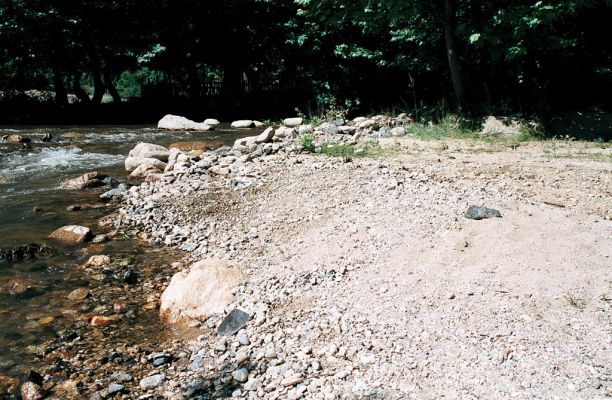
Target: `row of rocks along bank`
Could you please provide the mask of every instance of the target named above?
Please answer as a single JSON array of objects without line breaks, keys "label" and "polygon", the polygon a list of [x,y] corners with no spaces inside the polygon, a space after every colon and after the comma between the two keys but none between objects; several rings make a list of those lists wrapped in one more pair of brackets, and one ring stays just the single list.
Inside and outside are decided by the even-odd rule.
[{"label": "row of rocks along bank", "polygon": [[[160,316],[169,326],[182,327],[175,341],[145,356],[137,372],[124,372],[121,365],[82,391],[92,398],[187,399],[238,398],[292,399],[417,398],[604,398],[612,394],[605,366],[610,364],[610,302],[597,298],[610,290],[610,221],[597,216],[608,213],[604,200],[612,191],[607,166],[577,165],[567,175],[562,187],[568,194],[555,203],[568,203],[569,198],[590,199],[585,214],[579,206],[563,208],[541,203],[545,188],[529,186],[528,192],[520,179],[487,184],[524,155],[491,161],[479,154],[449,156],[442,164],[439,152],[384,160],[332,158],[301,154],[296,138],[311,131],[316,145],[330,141],[354,144],[377,139],[410,121],[403,116],[333,122],[312,128],[294,118],[253,137],[237,140],[233,148],[223,147],[196,156],[150,144],[137,145],[125,167],[146,181],[116,194],[120,208],[113,225],[123,233],[185,251],[185,258],[174,267],[189,266],[168,281],[161,280]],[[504,217],[470,222],[463,216],[469,205],[495,205]],[[543,168],[536,159],[528,161],[519,174],[550,179],[556,168]],[[568,304],[566,293],[579,293],[580,307]],[[536,236],[540,242],[538,251],[528,250]],[[598,181],[598,189],[580,184]]]}]

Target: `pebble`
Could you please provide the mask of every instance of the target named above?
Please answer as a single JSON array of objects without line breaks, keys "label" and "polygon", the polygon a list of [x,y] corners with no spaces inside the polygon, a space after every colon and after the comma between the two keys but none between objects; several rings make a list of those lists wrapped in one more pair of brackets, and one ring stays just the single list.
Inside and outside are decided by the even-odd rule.
[{"label": "pebble", "polygon": [[243,383],[247,381],[248,379],[249,373],[247,369],[245,368],[241,368],[232,372],[232,377],[237,381]]},{"label": "pebble", "polygon": [[144,378],[140,380],[139,385],[141,388],[146,390],[155,388],[159,386],[163,383],[165,379],[165,375],[163,374],[154,374],[156,375],[149,376]]}]

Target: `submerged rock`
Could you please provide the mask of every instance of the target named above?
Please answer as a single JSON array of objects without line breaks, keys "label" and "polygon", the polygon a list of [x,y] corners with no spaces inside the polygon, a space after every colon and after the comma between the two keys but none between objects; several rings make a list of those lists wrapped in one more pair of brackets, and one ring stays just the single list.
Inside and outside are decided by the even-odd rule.
[{"label": "submerged rock", "polygon": [[5,135],[1,137],[1,138],[3,142],[12,144],[19,143],[27,143],[31,142],[31,138],[21,136],[21,135],[12,134],[10,135]]},{"label": "submerged rock", "polygon": [[56,240],[70,244],[78,244],[83,243],[87,241],[92,238],[92,234],[90,229],[86,227],[75,225],[70,225],[59,228],[55,231],[51,233],[49,237]]},{"label": "submerged rock", "polygon": [[100,198],[104,200],[109,200],[115,197],[119,197],[124,195],[128,193],[128,186],[123,183],[118,186],[118,187],[105,192],[100,195]]},{"label": "submerged rock", "polygon": [[204,260],[192,265],[188,270],[180,272],[174,275],[169,285],[161,296],[160,317],[163,321],[170,323],[187,323],[193,320],[203,320],[216,313],[222,313],[233,296],[231,290],[239,283],[241,275],[238,269],[221,260]]},{"label": "submerged rock", "polygon": [[3,398],[5,396],[12,396],[17,394],[19,387],[19,380],[16,378],[0,374],[0,398]]},{"label": "submerged rock", "polygon": [[209,131],[214,129],[213,127],[205,123],[199,123],[188,119],[184,117],[168,114],[161,119],[158,123],[158,129],[175,130],[188,130]]},{"label": "submerged rock", "polygon": [[496,217],[501,218],[502,216],[498,210],[490,208],[484,207],[474,206],[470,206],[464,215],[468,219],[480,220],[485,219]]},{"label": "submerged rock", "polygon": [[9,248],[0,249],[0,261],[4,260],[9,261],[17,260],[28,259],[55,254],[55,250],[49,246],[45,244],[39,244],[31,243],[26,245]]},{"label": "submerged rock", "polygon": [[79,190],[87,188],[99,187],[105,185],[104,179],[108,176],[97,171],[93,171],[80,176],[76,178],[71,179],[62,183],[60,188],[66,189]]}]

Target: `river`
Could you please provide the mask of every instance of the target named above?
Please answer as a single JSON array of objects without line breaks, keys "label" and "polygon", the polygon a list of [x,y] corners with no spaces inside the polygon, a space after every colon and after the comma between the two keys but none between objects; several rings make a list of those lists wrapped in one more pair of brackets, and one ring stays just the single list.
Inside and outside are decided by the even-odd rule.
[{"label": "river", "polygon": [[[0,143],[0,249],[32,243],[47,243],[58,250],[56,254],[29,260],[7,261],[0,260],[0,374],[22,376],[40,362],[40,347],[63,335],[77,323],[79,314],[95,310],[95,302],[89,301],[88,305],[76,305],[67,299],[67,295],[76,288],[101,285],[87,276],[80,267],[92,254],[107,254],[122,259],[127,259],[139,269],[159,263],[160,258],[169,259],[167,254],[159,255],[160,250],[132,240],[116,240],[103,244],[92,244],[71,248],[62,247],[47,238],[50,233],[61,226],[75,224],[88,226],[96,233],[98,220],[113,210],[98,198],[103,189],[75,190],[60,189],[61,182],[93,170],[105,173],[122,182],[127,177],[122,163],[130,149],[140,141],[164,145],[184,141],[205,141],[215,145],[232,144],[236,138],[258,133],[234,129],[222,124],[217,130],[210,132],[167,132],[148,126],[8,127],[0,128],[0,135],[15,134],[28,137],[32,140],[30,149],[18,144]],[[140,313],[116,331],[135,342],[148,340],[148,336],[161,332],[154,310],[148,313]],[[82,206],[80,211],[68,211],[67,207],[74,204]],[[53,138],[50,142],[42,141],[46,134]]]}]

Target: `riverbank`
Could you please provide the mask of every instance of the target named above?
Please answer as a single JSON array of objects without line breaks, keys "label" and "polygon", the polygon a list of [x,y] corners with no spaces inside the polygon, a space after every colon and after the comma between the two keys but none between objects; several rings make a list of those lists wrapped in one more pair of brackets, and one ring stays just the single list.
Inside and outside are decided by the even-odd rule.
[{"label": "riverbank", "polygon": [[[410,138],[381,139],[376,158],[298,154],[296,141],[281,140],[275,150],[247,157],[227,150],[172,178],[133,189],[121,212],[123,223],[138,230],[140,238],[188,250],[186,264],[203,259],[224,259],[242,278],[222,313],[189,320],[190,334],[182,333],[175,347],[185,356],[151,371],[130,394],[172,398],[436,398],[442,396],[469,398],[606,397],[612,393],[605,366],[610,364],[609,326],[612,279],[610,268],[612,170],[607,149],[594,149],[587,144],[567,142],[555,144],[564,157],[552,157],[548,142],[535,142],[509,147],[471,141],[423,141]],[[229,310],[244,310],[252,318],[234,335],[221,337],[217,331]],[[463,217],[470,204],[499,208],[503,217],[477,221]]]},{"label": "riverbank", "polygon": [[[170,283],[170,275],[183,269],[195,273],[202,269],[188,265],[206,259],[240,283],[229,288],[194,281],[190,298],[198,299],[210,289],[216,312],[198,310],[203,303],[180,304],[181,299],[161,296],[161,307],[180,323],[167,326],[168,341],[148,345],[132,342],[113,349],[100,340],[99,352],[108,351],[97,363],[83,369],[86,348],[74,352],[69,341],[60,350],[67,374],[52,374],[47,387],[55,398],[230,398],[437,398],[443,395],[455,398],[607,397],[612,393],[605,367],[611,362],[609,335],[612,280],[610,269],[612,217],[609,201],[612,195],[610,150],[585,143],[565,142],[527,142],[508,148],[506,143],[468,140],[421,140],[404,136],[372,140],[356,131],[338,134],[327,124],[329,132],[311,133],[311,143],[291,129],[236,143],[235,149],[226,147],[194,157],[187,155],[161,176],[157,173],[118,202],[118,233],[184,252],[179,264],[162,252],[153,267],[135,301],[156,315],[161,293]],[[477,221],[463,217],[471,204],[497,208],[503,217]],[[235,308],[252,317],[236,333],[221,324]],[[105,328],[89,325],[94,337],[114,336],[112,318],[124,312],[112,306],[101,313],[112,320]],[[299,150],[306,145],[325,154],[308,154]],[[123,277],[122,269],[110,273]]]}]

